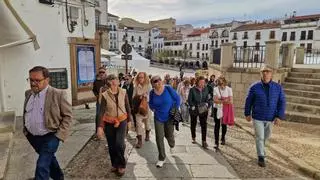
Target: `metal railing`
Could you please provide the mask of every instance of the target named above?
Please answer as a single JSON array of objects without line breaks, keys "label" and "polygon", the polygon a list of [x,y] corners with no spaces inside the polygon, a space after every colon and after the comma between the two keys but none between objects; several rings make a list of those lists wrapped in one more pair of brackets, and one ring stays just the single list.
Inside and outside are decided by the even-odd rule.
[{"label": "metal railing", "polygon": [[235,46],[233,47],[234,61],[233,65],[234,67],[243,68],[259,68],[264,64],[265,60],[265,46],[245,46],[247,47],[241,46]]},{"label": "metal railing", "polygon": [[304,65],[305,64],[320,64],[320,49],[305,49]]}]

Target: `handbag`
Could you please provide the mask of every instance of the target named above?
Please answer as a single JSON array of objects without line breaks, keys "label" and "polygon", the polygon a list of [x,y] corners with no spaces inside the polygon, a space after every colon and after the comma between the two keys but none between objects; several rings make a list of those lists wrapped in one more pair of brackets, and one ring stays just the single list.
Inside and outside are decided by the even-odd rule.
[{"label": "handbag", "polygon": [[201,114],[202,114],[208,111],[208,107],[206,103],[200,103],[202,104],[198,105],[198,113]]},{"label": "handbag", "polygon": [[141,115],[146,116],[148,113],[148,105],[147,98],[146,97],[142,97],[138,110],[138,111]]}]

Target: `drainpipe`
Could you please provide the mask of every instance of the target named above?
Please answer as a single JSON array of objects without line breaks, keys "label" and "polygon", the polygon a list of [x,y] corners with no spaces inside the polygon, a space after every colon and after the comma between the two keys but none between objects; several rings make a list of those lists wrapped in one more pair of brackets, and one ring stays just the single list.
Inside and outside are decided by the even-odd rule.
[{"label": "drainpipe", "polygon": [[7,7],[11,12],[12,14],[16,19],[21,26],[28,35],[30,39],[18,41],[11,43],[0,46],[0,48],[7,47],[11,47],[20,45],[25,44],[31,42],[33,42],[34,48],[36,50],[38,50],[40,47],[37,41],[36,36],[25,23],[21,18],[13,7],[9,0],[4,0],[5,3]]}]

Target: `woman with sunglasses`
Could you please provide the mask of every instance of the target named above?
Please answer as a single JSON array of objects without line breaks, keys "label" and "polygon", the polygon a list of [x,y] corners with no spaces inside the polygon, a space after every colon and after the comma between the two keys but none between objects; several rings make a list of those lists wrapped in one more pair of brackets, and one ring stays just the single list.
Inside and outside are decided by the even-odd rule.
[{"label": "woman with sunglasses", "polygon": [[124,155],[125,151],[125,139],[127,127],[127,122],[128,124],[131,120],[130,112],[131,113],[128,97],[125,90],[119,87],[119,79],[113,74],[107,76],[108,89],[101,94],[100,103],[100,108],[99,117],[100,123],[98,128],[97,135],[101,140],[104,133],[108,143],[110,157],[112,166],[111,171],[116,173],[120,176],[124,175],[126,166],[126,160]]},{"label": "woman with sunglasses", "polygon": [[170,86],[165,86],[161,80],[160,76],[153,76],[151,80],[153,88],[150,93],[149,98],[149,106],[154,113],[154,119],[155,129],[156,141],[159,154],[158,159],[156,166],[159,168],[163,167],[164,162],[166,157],[165,151],[164,140],[165,136],[170,147],[170,153],[174,153],[175,142],[174,135],[174,125],[172,120],[169,115],[170,109],[173,107],[179,107],[180,103],[180,98],[174,89]]},{"label": "woman with sunglasses", "polygon": [[148,112],[146,113],[142,113],[138,110],[142,100],[147,100],[148,102],[149,97],[149,93],[151,89],[150,82],[149,78],[145,72],[139,72],[136,77],[134,81],[133,99],[136,101],[132,104],[136,104],[134,107],[135,111],[136,123],[137,143],[135,147],[137,148],[141,148],[142,146],[142,137],[145,132],[145,141],[149,141],[149,136],[151,128],[150,126],[149,117],[149,107],[147,106],[145,112]]}]

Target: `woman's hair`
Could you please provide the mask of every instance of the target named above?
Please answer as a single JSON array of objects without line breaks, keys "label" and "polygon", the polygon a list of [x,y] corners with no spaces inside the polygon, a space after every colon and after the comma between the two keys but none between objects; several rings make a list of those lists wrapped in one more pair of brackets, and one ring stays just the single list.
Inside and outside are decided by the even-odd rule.
[{"label": "woman's hair", "polygon": [[111,81],[114,80],[118,80],[118,77],[117,76],[113,74],[109,74],[106,78],[106,83],[109,88],[111,85]]},{"label": "woman's hair", "polygon": [[146,72],[139,72],[135,77],[135,81],[134,79],[135,85],[138,85],[139,83],[139,77],[142,73],[144,75],[144,79],[143,86],[148,85],[149,85],[150,81],[148,76]]},{"label": "woman's hair", "polygon": [[187,86],[185,85],[190,85],[190,80],[189,79],[185,79],[183,82],[184,85]]},{"label": "woman's hair", "polygon": [[223,76],[219,76],[219,78],[217,80],[218,87],[219,86],[223,85],[221,84],[224,83],[222,84],[227,85],[227,81],[225,77]]}]

